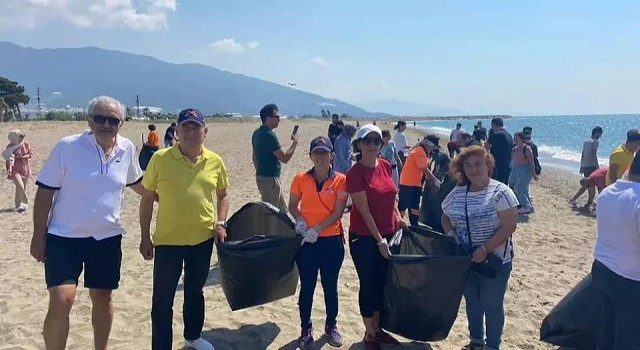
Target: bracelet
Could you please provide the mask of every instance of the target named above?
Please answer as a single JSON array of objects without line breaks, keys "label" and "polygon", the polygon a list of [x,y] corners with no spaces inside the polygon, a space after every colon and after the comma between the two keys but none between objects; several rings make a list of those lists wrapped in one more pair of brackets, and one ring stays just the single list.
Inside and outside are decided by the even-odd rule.
[{"label": "bracelet", "polygon": [[377,246],[380,246],[384,244],[387,244],[387,241],[384,237],[383,239],[378,242],[377,241]]},{"label": "bracelet", "polygon": [[484,246],[480,246],[480,248],[486,253],[484,254],[488,254],[487,250]]}]

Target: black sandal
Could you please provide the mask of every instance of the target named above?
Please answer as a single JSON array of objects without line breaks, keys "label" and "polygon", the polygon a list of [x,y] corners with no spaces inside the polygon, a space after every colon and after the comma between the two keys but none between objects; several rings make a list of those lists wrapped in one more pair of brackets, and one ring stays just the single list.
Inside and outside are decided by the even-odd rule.
[{"label": "black sandal", "polygon": [[465,346],[460,349],[462,350],[484,350],[484,345],[480,343],[471,342]]}]

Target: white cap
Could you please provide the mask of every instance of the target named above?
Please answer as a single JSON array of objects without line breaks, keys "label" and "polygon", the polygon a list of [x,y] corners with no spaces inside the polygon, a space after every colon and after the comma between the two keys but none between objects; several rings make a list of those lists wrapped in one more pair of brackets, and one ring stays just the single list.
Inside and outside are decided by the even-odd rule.
[{"label": "white cap", "polygon": [[362,139],[371,133],[375,133],[379,135],[382,139],[382,133],[381,129],[377,126],[372,124],[368,124],[361,126],[357,131],[355,137],[356,140]]}]

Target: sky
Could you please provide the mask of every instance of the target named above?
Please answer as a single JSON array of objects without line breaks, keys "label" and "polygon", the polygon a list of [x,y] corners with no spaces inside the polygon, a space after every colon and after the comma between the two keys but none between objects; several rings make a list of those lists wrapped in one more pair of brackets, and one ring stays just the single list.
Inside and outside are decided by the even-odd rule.
[{"label": "sky", "polygon": [[299,89],[355,103],[393,99],[454,108],[470,113],[529,115],[640,113],[640,1],[542,0],[530,1],[482,0],[400,0],[396,2],[373,0],[0,0],[0,40],[36,48],[97,47],[147,55],[173,63],[199,63],[281,84],[295,83]]}]

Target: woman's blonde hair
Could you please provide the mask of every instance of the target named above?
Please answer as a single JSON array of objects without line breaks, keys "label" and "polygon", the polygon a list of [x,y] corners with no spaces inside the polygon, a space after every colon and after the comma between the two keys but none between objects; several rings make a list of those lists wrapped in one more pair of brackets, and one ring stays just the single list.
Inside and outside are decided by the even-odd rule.
[{"label": "woman's blonde hair", "polygon": [[11,143],[15,144],[20,142],[20,138],[23,137],[24,137],[24,135],[20,130],[16,129],[9,131],[8,136],[9,137],[7,137]]},{"label": "woman's blonde hair", "polygon": [[472,156],[477,156],[485,159],[488,170],[488,176],[491,177],[492,175],[495,163],[494,157],[484,147],[475,145],[475,146],[464,147],[462,150],[453,160],[450,167],[450,174],[456,178],[458,185],[465,185],[469,184],[469,180],[464,171],[464,162]]}]

